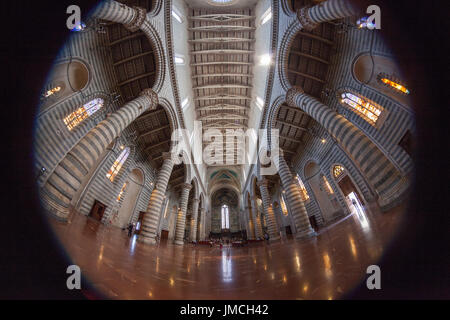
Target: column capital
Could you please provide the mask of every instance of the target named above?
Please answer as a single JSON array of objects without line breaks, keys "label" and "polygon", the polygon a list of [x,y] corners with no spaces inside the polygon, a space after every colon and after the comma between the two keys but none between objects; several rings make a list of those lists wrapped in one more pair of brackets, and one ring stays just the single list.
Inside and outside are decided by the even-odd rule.
[{"label": "column capital", "polygon": [[304,90],[299,86],[293,86],[287,91],[286,96],[286,103],[290,106],[295,106],[295,97],[299,94],[303,94],[304,92]]},{"label": "column capital", "polygon": [[172,160],[172,153],[168,152],[163,152],[162,155],[163,160],[170,160],[168,159]]},{"label": "column capital", "polygon": [[269,181],[265,178],[262,179],[257,182],[257,184],[259,187],[263,186],[267,187],[269,182],[267,182]]},{"label": "column capital", "polygon": [[317,27],[318,25],[318,23],[314,22],[311,17],[309,13],[310,7],[304,7],[298,10],[297,11],[297,17],[303,29],[310,31]]},{"label": "column capital", "polygon": [[126,29],[127,29],[131,32],[135,32],[138,31],[144,22],[146,17],[146,9],[140,7],[134,6],[133,7],[135,14],[132,20],[128,23],[124,25]]},{"label": "column capital", "polygon": [[151,88],[146,88],[148,89],[144,89],[140,94],[140,96],[144,96],[148,98],[150,102],[150,109],[154,109],[158,105],[159,101],[157,93],[152,90]]},{"label": "column capital", "polygon": [[186,183],[184,183],[181,185],[183,189],[187,190],[191,190],[192,188],[192,184]]}]

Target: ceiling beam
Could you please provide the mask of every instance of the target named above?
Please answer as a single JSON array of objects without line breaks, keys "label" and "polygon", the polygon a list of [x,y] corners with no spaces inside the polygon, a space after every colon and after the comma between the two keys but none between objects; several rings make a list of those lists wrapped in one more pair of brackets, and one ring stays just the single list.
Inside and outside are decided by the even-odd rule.
[{"label": "ceiling beam", "polygon": [[196,32],[225,32],[238,31],[236,32],[251,31],[256,30],[256,28],[254,27],[248,26],[228,25],[209,25],[207,26],[202,26],[192,27],[188,28],[189,31]]},{"label": "ceiling beam", "polygon": [[165,140],[159,143],[150,145],[146,147],[145,147],[144,151],[146,151],[146,152],[151,149],[154,148],[156,148],[168,143],[170,144],[171,140]]},{"label": "ceiling beam", "polygon": [[205,21],[214,22],[222,22],[241,21],[250,20],[255,18],[255,16],[246,15],[238,14],[216,13],[218,14],[206,14],[195,16],[189,16],[188,19],[193,20]]},{"label": "ceiling beam", "polygon": [[291,53],[308,58],[314,60],[318,61],[324,64],[329,64],[329,61],[327,61],[319,57],[302,52],[294,50],[291,50],[290,53]]},{"label": "ceiling beam", "polygon": [[279,135],[279,138],[286,139],[284,140],[290,141],[294,143],[298,143],[302,142],[298,139],[295,139],[290,137]]},{"label": "ceiling beam", "polygon": [[201,111],[220,110],[234,110],[238,109],[243,110],[247,110],[250,108],[249,107],[241,105],[223,104],[215,104],[213,105],[204,106],[198,107],[197,106],[196,111]]},{"label": "ceiling beam", "polygon": [[118,84],[119,87],[134,81],[147,77],[151,75],[153,75],[156,73],[153,71],[151,72],[150,72],[138,75],[132,78],[131,78],[119,83]]},{"label": "ceiling beam", "polygon": [[226,88],[238,88],[249,89],[253,87],[248,85],[234,84],[209,84],[211,85],[193,86],[193,89],[199,89],[197,90],[204,89],[209,89]]},{"label": "ceiling beam", "polygon": [[219,112],[221,113],[210,113],[199,117],[198,120],[216,120],[225,119],[244,120],[248,120],[248,116],[239,114],[227,113]]},{"label": "ceiling beam", "polygon": [[138,138],[140,138],[144,137],[148,135],[154,134],[154,133],[167,128],[170,128],[170,125],[164,125],[166,126],[159,127],[149,131],[142,132],[140,133]]},{"label": "ceiling beam", "polygon": [[193,43],[206,43],[204,42],[213,43],[230,43],[249,42],[255,42],[255,39],[242,38],[234,37],[213,37],[211,38],[200,38],[196,39],[188,40],[188,42]]},{"label": "ceiling beam", "polygon": [[276,122],[283,124],[283,125],[287,125],[292,127],[303,131],[307,131],[307,129],[298,125],[299,124],[294,124],[289,122],[277,119],[276,118]]},{"label": "ceiling beam", "polygon": [[293,73],[307,78],[323,83],[327,82],[323,79],[319,78],[316,77],[305,73],[290,69],[288,69],[288,73]]},{"label": "ceiling beam", "polygon": [[113,66],[117,66],[121,64],[125,63],[129,61],[137,59],[141,57],[143,57],[147,55],[153,54],[153,51],[149,51],[147,52],[142,53],[123,59],[118,61],[114,63],[113,62]]},{"label": "ceiling beam", "polygon": [[137,120],[144,120],[148,118],[148,117],[152,117],[160,113],[165,112],[165,110],[161,108],[161,109],[147,113],[143,114],[136,119]]},{"label": "ceiling beam", "polygon": [[191,54],[252,54],[255,52],[252,50],[247,50],[227,49],[212,49],[210,50],[206,50],[190,51]]},{"label": "ceiling beam", "polygon": [[217,65],[242,65],[253,66],[253,63],[249,62],[231,61],[214,61],[210,62],[204,62],[192,63],[189,65],[194,66],[200,66]]},{"label": "ceiling beam", "polygon": [[334,42],[330,40],[317,35],[311,33],[307,33],[302,31],[298,32],[297,31],[297,36],[301,36],[317,40],[325,43],[329,45],[333,45],[334,43]]},{"label": "ceiling beam", "polygon": [[227,99],[236,100],[250,100],[253,98],[246,96],[239,95],[225,94],[226,95],[220,94],[215,94],[217,95],[203,96],[202,96],[194,98],[194,100],[223,100]]},{"label": "ceiling beam", "polygon": [[132,34],[119,39],[109,43],[108,45],[111,46],[113,46],[122,42],[140,37],[144,37],[145,35],[145,33],[141,31]]},{"label": "ceiling beam", "polygon": [[298,112],[302,114],[306,113],[305,112],[299,108],[297,107],[291,106],[286,104],[284,104],[279,108],[283,108],[281,107],[292,110],[296,112]]},{"label": "ceiling beam", "polygon": [[238,77],[243,77],[252,78],[253,76],[253,74],[249,74],[229,73],[213,73],[209,74],[199,74],[191,77],[194,78],[213,77],[229,77],[233,76]]}]

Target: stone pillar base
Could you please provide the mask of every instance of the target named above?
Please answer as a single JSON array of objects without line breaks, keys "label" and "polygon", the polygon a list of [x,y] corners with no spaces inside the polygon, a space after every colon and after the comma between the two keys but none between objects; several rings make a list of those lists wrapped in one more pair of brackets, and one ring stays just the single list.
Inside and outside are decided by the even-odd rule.
[{"label": "stone pillar base", "polygon": [[183,246],[184,245],[184,241],[179,240],[175,240],[174,243],[174,244]]},{"label": "stone pillar base", "polygon": [[300,231],[296,233],[295,238],[298,239],[306,239],[312,237],[317,236],[317,234],[314,230],[310,229],[305,229],[307,230]]},{"label": "stone pillar base", "polygon": [[271,237],[269,238],[269,242],[275,242],[280,240],[281,239],[280,236],[276,236],[278,237]]},{"label": "stone pillar base", "polygon": [[139,235],[137,238],[137,241],[142,243],[149,244],[156,244],[156,240],[151,238]]}]

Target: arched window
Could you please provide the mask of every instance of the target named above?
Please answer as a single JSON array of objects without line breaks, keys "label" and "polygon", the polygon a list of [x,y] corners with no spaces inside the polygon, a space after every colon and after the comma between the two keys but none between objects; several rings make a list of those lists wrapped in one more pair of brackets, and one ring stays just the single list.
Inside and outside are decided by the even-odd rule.
[{"label": "arched window", "polygon": [[284,197],[282,194],[280,198],[280,203],[283,214],[286,216],[288,215],[288,212],[287,207],[285,202]]},{"label": "arched window", "polygon": [[298,184],[300,188],[300,193],[303,201],[307,201],[309,198],[309,196],[305,187],[303,183],[298,174],[297,173],[296,177]]},{"label": "arched window", "polygon": [[169,200],[167,199],[164,211],[164,219],[168,218],[167,217],[169,204]]},{"label": "arched window", "polygon": [[411,92],[404,85],[400,83],[400,81],[384,73],[380,73],[377,78],[379,82],[385,85],[394,91],[405,95],[407,95]]},{"label": "arched window", "polygon": [[130,152],[130,148],[125,148],[119,156],[115,161],[106,175],[107,179],[108,177],[110,181],[113,182],[115,177],[119,172],[121,168],[125,162]]},{"label": "arched window", "polygon": [[52,88],[49,88],[51,89],[45,91],[43,95],[44,98],[47,98],[55,94],[56,94],[61,91],[61,86],[56,86]]},{"label": "arched window", "polygon": [[229,229],[229,209],[227,205],[223,205],[222,208],[221,213],[222,225],[222,229]]},{"label": "arched window", "polygon": [[261,18],[261,25],[263,25],[269,21],[272,17],[272,11],[270,6],[264,13]]},{"label": "arched window", "polygon": [[344,172],[345,170],[343,166],[339,165],[335,165],[333,168],[333,174],[336,179],[340,177]]},{"label": "arched window", "polygon": [[88,102],[64,118],[64,122],[68,129],[71,130],[80,124],[84,120],[99,110],[104,105],[104,100],[100,98],[96,98]]},{"label": "arched window", "polygon": [[380,116],[384,109],[376,103],[372,102],[365,98],[361,97],[349,92],[343,92],[341,95],[341,100],[340,100],[343,105],[348,107],[354,112],[361,117],[370,124],[374,126],[379,124],[376,122],[379,120]]},{"label": "arched window", "polygon": [[185,63],[185,59],[183,55],[176,54],[174,59],[176,64],[180,65],[184,65]]}]

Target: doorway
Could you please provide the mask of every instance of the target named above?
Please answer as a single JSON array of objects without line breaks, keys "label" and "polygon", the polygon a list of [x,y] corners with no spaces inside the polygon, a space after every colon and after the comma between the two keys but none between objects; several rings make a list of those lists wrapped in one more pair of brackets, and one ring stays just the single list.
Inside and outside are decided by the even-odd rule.
[{"label": "doorway", "polygon": [[164,243],[162,242],[167,243],[168,239],[169,231],[167,230],[161,230],[160,242],[162,243]]},{"label": "doorway", "polygon": [[319,230],[318,229],[318,226],[317,221],[315,216],[311,216],[310,215],[309,220],[311,226],[314,230],[315,231]]},{"label": "doorway", "polygon": [[144,215],[146,212],[141,211],[139,214],[138,221],[137,219],[135,230],[135,232],[138,236],[140,233],[142,224],[144,216]]},{"label": "doorway", "polygon": [[98,221],[101,221],[105,212],[106,206],[106,205],[97,200],[95,200],[94,204],[88,216]]},{"label": "doorway", "polygon": [[357,189],[348,175],[345,175],[338,183],[339,186],[343,193],[345,198],[349,197],[349,195],[353,192],[358,201],[361,205],[365,205],[363,199]]}]

